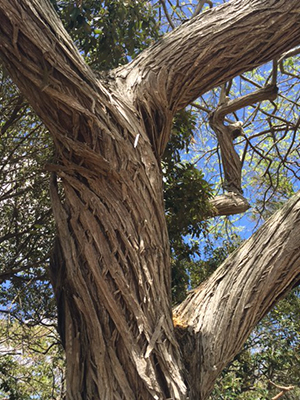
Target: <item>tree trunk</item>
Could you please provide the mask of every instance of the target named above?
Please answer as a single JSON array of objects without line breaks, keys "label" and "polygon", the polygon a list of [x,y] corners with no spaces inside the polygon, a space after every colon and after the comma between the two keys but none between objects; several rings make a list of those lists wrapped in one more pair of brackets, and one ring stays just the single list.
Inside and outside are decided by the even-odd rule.
[{"label": "tree trunk", "polygon": [[61,323],[67,358],[68,397],[72,399],[90,398],[108,399],[123,398],[127,399],[182,398],[185,388],[181,378],[179,348],[174,338],[170,304],[169,252],[162,197],[160,170],[155,160],[151,162],[145,154],[145,160],[131,160],[128,151],[126,163],[128,170],[131,162],[136,161],[131,174],[117,174],[108,181],[105,177],[97,175],[97,169],[73,166],[72,171],[59,172],[65,195],[64,205],[60,203],[56,183],[52,184],[51,196],[60,242],[55,258],[60,257],[59,263],[52,263],[52,275],[63,323]]},{"label": "tree trunk", "polygon": [[[155,156],[139,115],[131,105],[119,96],[115,89],[103,86],[84,63],[51,8],[43,2],[26,1],[21,3],[15,2],[0,3],[0,9],[10,18],[1,18],[1,33],[5,32],[6,38],[1,43],[4,60],[13,57],[7,63],[12,75],[51,132],[57,152],[56,164],[47,165],[57,178],[53,177],[51,188],[52,204],[59,240],[52,258],[52,280],[59,307],[59,323],[66,350],[67,370],[67,398],[72,399],[126,399],[185,398],[186,388],[183,382],[179,347],[175,338],[171,312],[169,248],[163,201],[162,178],[159,162]],[[43,22],[48,20],[50,24],[43,30]],[[6,43],[12,39],[8,53]],[[28,16],[24,25],[24,13]]]},{"label": "tree trunk", "polygon": [[[128,66],[112,71],[107,81],[99,81],[86,65],[46,1],[36,0],[1,0],[0,5],[0,54],[13,79],[48,128],[53,138],[57,154],[56,163],[47,167],[53,172],[51,196],[59,239],[52,260],[52,280],[59,307],[61,333],[65,343],[67,362],[67,399],[187,399],[206,399],[219,372],[240,349],[251,329],[280,296],[289,289],[299,273],[299,255],[292,241],[284,242],[267,228],[251,242],[252,262],[244,247],[229,260],[230,268],[224,266],[176,310],[178,341],[172,323],[170,296],[170,269],[168,241],[164,211],[160,159],[169,138],[172,119],[175,112],[209,89],[286,51],[300,43],[299,15],[300,11],[298,0],[236,0],[205,13],[180,27],[143,53]],[[292,223],[298,235],[299,218],[292,203],[281,219],[282,235],[291,234]],[[264,258],[258,251],[260,244],[264,245]],[[247,258],[247,266],[239,261]],[[290,214],[293,218],[284,224]],[[275,247],[281,250],[274,255]]]}]

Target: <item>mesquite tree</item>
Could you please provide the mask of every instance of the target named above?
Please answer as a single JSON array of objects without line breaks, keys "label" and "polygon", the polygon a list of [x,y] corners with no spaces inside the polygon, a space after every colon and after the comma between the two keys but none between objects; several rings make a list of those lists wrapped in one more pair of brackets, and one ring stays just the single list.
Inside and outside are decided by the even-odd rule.
[{"label": "mesquite tree", "polygon": [[[164,211],[162,175],[160,161],[168,141],[174,113],[183,108],[203,93],[241,73],[279,56],[284,52],[300,44],[300,8],[297,0],[234,0],[194,18],[165,36],[127,65],[96,77],[79,54],[47,0],[0,0],[0,55],[12,78],[52,134],[57,158],[46,166],[51,172],[51,203],[57,227],[57,240],[51,262],[52,281],[58,305],[60,331],[67,352],[67,399],[206,399],[221,371],[240,349],[254,326],[276,302],[298,282],[300,274],[300,250],[298,246],[300,209],[299,196],[295,197],[256,234],[238,250],[203,284],[172,312],[170,297],[170,266],[168,238]],[[228,162],[227,177],[239,193],[239,163],[234,152],[226,158],[232,127],[222,129],[222,113],[211,120],[223,144],[222,156]],[[267,94],[273,97],[272,87]]]}]

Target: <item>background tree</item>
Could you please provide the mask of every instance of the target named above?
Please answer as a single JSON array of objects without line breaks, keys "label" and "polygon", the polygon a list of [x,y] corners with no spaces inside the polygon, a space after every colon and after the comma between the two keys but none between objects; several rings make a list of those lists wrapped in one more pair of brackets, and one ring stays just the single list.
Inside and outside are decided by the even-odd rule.
[{"label": "background tree", "polygon": [[54,326],[41,325],[30,326],[29,324],[9,323],[1,318],[1,326],[0,328],[1,336],[6,338],[5,342],[1,341],[0,388],[0,397],[10,399],[24,399],[41,398],[46,400],[54,399],[63,399],[64,395],[64,361],[60,353],[57,349],[57,335]]},{"label": "background tree", "polygon": [[[227,172],[227,189],[228,187],[228,176],[230,179],[231,173],[230,168],[225,171],[225,177]],[[214,124],[220,126],[220,122],[217,118],[217,120],[213,121]],[[235,187],[240,193],[240,189],[242,188],[236,186],[236,184],[235,183]],[[263,92],[263,96],[264,95],[266,91],[262,91],[259,93],[260,96]],[[240,179],[240,177],[236,175],[233,177],[236,178]],[[271,91],[271,96],[274,96],[274,92]],[[221,111],[221,123],[223,117]],[[236,112],[235,106],[236,108],[236,103],[233,108]],[[267,91],[268,92],[268,96],[270,95],[270,91]],[[219,105],[224,107],[223,103]],[[228,131],[228,129],[227,127],[225,131]],[[189,172],[189,168],[187,168],[188,173]],[[232,124],[228,127],[231,128]],[[182,174],[180,175],[179,173],[179,177],[183,175]],[[44,74],[45,72],[45,67],[44,69]],[[259,94],[256,94],[254,95],[256,96]],[[253,102],[253,97],[251,99]],[[147,118],[149,119],[149,114]],[[81,156],[83,155],[80,152]],[[156,132],[152,132],[152,134],[154,133]],[[152,144],[154,145],[154,141]],[[222,148],[221,148],[221,152],[222,152]],[[136,140],[140,139],[138,138],[139,139],[134,139]],[[70,144],[69,142],[68,147]],[[48,75],[48,73],[45,74]],[[230,128],[229,130],[231,132]],[[136,143],[135,140],[134,143]],[[222,147],[222,145],[220,145],[221,147]],[[79,188],[75,189],[78,190],[78,189]],[[76,20],[78,23],[77,19]],[[105,82],[107,83],[106,80]],[[78,152],[78,147],[77,150]],[[58,287],[59,289],[59,284]],[[222,158],[224,159],[224,157]],[[222,161],[224,162],[224,160]],[[248,99],[249,101],[249,98]],[[231,109],[232,111],[232,108]],[[215,113],[216,115],[216,112]],[[153,126],[152,127],[153,129]],[[153,137],[152,138],[153,140]],[[224,147],[223,148],[224,150]],[[75,152],[76,154],[76,151]],[[224,151],[223,152],[224,154]],[[229,186],[230,188],[230,185]],[[172,194],[172,191],[171,192]],[[57,280],[57,277],[56,278]]]}]

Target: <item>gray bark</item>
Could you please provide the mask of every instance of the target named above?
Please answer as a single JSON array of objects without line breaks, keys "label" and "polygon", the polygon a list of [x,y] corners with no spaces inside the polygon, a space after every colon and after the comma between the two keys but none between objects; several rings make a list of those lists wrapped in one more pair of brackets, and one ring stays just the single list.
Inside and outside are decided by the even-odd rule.
[{"label": "gray bark", "polygon": [[[205,399],[221,369],[236,353],[254,325],[278,298],[289,289],[299,273],[299,256],[289,235],[298,233],[299,218],[290,204],[281,217],[283,243],[272,224],[256,236],[246,254],[243,246],[240,255],[247,258],[248,265],[239,264],[240,256],[235,255],[230,268],[224,267],[177,309],[177,330],[195,347],[189,347],[176,338],[171,316],[169,251],[162,192],[162,180],[159,161],[169,138],[172,119],[175,112],[209,89],[286,51],[300,43],[299,15],[300,11],[298,0],[236,0],[205,13],[180,27],[143,53],[129,65],[113,71],[107,81],[98,80],[84,62],[52,10],[44,0],[0,0],[0,55],[11,76],[50,131],[57,151],[56,163],[47,167],[53,172],[51,195],[59,242],[52,260],[52,279],[61,314],[61,331],[65,339],[67,363],[67,399],[187,399]],[[232,339],[228,333],[236,336],[236,346],[231,345]],[[234,274],[227,280],[227,270]],[[217,339],[207,344],[215,333]],[[264,254],[259,253],[263,243]],[[280,250],[274,255],[274,246]],[[211,304],[209,290],[214,299]]]},{"label": "gray bark", "polygon": [[213,198],[210,202],[213,212],[213,216],[222,216],[226,215],[226,216],[238,214],[242,213],[246,211],[250,208],[250,205],[246,199],[239,193],[230,192],[223,195],[217,196]]},{"label": "gray bark", "polygon": [[[290,1],[282,0],[234,0],[212,9],[190,20],[168,34],[160,41],[144,52],[126,67],[122,67],[115,75],[120,88],[124,83],[130,99],[141,112],[148,126],[148,136],[154,143],[154,147],[158,155],[162,154],[169,137],[169,127],[174,113],[188,105],[200,95],[242,73],[280,56],[283,52],[298,45],[300,40],[299,3],[295,0]],[[154,127],[152,121],[157,122]]]},{"label": "gray bark", "polygon": [[275,304],[282,297],[300,281],[300,249],[299,245],[300,225],[300,191],[278,212],[271,217],[258,231],[227,259],[210,278],[199,287],[190,293],[183,303],[174,310],[174,317],[177,324],[178,337],[184,354],[190,355],[184,358],[188,369],[192,371],[189,377],[193,394],[191,398],[205,399],[211,390],[216,378],[233,357],[240,351],[244,343],[254,327]]}]

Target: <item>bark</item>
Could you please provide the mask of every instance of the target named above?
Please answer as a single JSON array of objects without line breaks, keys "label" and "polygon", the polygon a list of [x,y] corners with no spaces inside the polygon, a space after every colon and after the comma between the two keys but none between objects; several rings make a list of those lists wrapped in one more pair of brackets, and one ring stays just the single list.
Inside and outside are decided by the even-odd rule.
[{"label": "bark", "polygon": [[233,215],[245,212],[250,208],[250,204],[248,202],[241,194],[232,192],[223,195],[217,196],[210,201],[211,206],[212,204],[213,216],[226,216]]},{"label": "bark", "polygon": [[[48,167],[53,173],[51,196],[59,239],[52,261],[52,278],[60,313],[60,329],[65,343],[67,362],[67,399],[187,399],[186,381],[189,383],[189,398],[205,399],[221,369],[236,353],[252,327],[267,310],[290,286],[298,272],[294,244],[279,246],[285,259],[282,267],[273,254],[275,242],[269,241],[270,232],[268,228],[253,244],[263,243],[268,255],[257,262],[258,253],[253,250],[253,267],[249,258],[246,269],[239,264],[230,281],[224,268],[205,285],[204,297],[190,296],[176,312],[179,319],[185,321],[180,328],[188,342],[177,341],[172,323],[170,299],[170,269],[168,239],[164,213],[160,159],[169,137],[172,119],[175,112],[209,89],[290,49],[300,43],[299,15],[300,11],[298,0],[235,0],[195,18],[165,37],[127,66],[114,71],[104,80],[98,80],[84,62],[52,10],[44,0],[0,0],[0,55],[11,76],[50,131],[57,151],[56,163]],[[284,224],[282,219],[283,238],[297,220]],[[276,275],[270,279],[271,261],[276,264]],[[236,346],[231,345],[232,341],[228,333],[236,336]],[[230,291],[225,295],[223,288],[226,281]],[[214,301],[210,305],[209,287]],[[219,320],[223,331],[214,323]],[[257,275],[258,264],[261,269],[261,276]],[[217,339],[208,343],[214,334]],[[196,347],[188,347],[192,342]]]},{"label": "bark", "polygon": [[[169,127],[173,113],[185,107],[202,94],[242,73],[280,56],[284,52],[298,45],[300,40],[300,24],[299,20],[300,6],[297,0],[238,0],[228,2],[221,6],[212,9],[190,20],[168,34],[160,41],[144,52],[126,67],[121,68],[114,76],[120,86],[124,84],[130,88],[129,94],[135,105],[141,111],[146,124],[148,134],[158,155],[162,154],[168,141]],[[156,122],[154,127],[152,121]]]},{"label": "bark", "polygon": [[233,357],[240,351],[244,343],[254,327],[275,304],[281,298],[300,280],[300,249],[299,245],[300,225],[300,191],[278,212],[271,217],[259,230],[225,261],[221,267],[203,284],[198,288],[190,293],[186,300],[174,310],[174,316],[177,326],[178,338],[180,342],[189,375],[189,386],[192,391],[190,398],[195,399],[206,399],[213,387],[216,378]]},{"label": "bark", "polygon": [[210,125],[217,137],[221,152],[222,163],[224,172],[225,180],[222,187],[231,194],[237,195],[230,198],[238,200],[239,207],[236,206],[228,209],[228,201],[230,197],[228,195],[225,202],[227,206],[224,210],[219,206],[221,198],[214,200],[218,215],[227,215],[234,214],[234,209],[238,212],[243,212],[248,209],[247,202],[242,195],[242,161],[235,149],[234,144],[234,140],[240,136],[244,136],[243,128],[243,124],[240,120],[234,123],[224,123],[226,115],[252,104],[266,100],[276,100],[278,88],[274,85],[269,85],[254,92],[233,100],[228,100],[225,95],[224,90],[222,90],[222,101],[214,112],[210,115]]},{"label": "bark", "polygon": [[179,347],[175,339],[171,313],[170,290],[169,246],[164,211],[161,170],[137,111],[116,92],[112,85],[99,82],[80,56],[47,2],[31,1],[4,1],[0,3],[1,56],[14,79],[52,134],[57,152],[56,164],[47,166],[58,178],[52,180],[51,191],[52,205],[59,238],[52,261],[52,279],[59,307],[60,329],[65,342],[67,365],[67,390],[69,399],[125,399],[184,398],[186,390],[182,377]]}]

